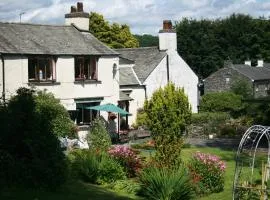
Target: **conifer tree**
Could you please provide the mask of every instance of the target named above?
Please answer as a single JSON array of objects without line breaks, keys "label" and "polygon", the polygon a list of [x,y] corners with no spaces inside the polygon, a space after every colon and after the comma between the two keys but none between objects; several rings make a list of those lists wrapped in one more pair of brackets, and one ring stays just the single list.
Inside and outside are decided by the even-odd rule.
[{"label": "conifer tree", "polygon": [[188,98],[185,94],[183,88],[176,87],[173,83],[170,83],[163,88],[160,88],[154,92],[152,98],[145,102],[144,109],[148,117],[148,121],[147,123],[150,130],[151,130],[152,136],[155,142],[156,151],[156,160],[162,165],[169,167],[177,166],[180,162],[180,156],[181,148],[183,141],[183,137],[182,137],[185,132],[187,124],[189,124],[191,119],[191,107],[188,101]]}]

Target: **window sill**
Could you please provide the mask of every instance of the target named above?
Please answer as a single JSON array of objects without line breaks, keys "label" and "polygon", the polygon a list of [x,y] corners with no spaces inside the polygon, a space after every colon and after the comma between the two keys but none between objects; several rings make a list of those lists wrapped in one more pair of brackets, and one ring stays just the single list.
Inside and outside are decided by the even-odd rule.
[{"label": "window sill", "polygon": [[73,82],[76,84],[101,84],[102,82],[98,80],[94,80],[84,79],[78,79]]},{"label": "window sill", "polygon": [[29,80],[28,85],[39,85],[37,86],[41,85],[39,86],[46,85],[60,85],[60,82],[52,81],[30,81]]}]

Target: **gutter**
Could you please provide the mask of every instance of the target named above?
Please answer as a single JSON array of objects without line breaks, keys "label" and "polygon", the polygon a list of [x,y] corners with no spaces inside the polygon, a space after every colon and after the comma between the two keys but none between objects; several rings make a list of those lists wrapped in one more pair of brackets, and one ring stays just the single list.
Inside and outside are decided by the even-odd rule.
[{"label": "gutter", "polygon": [[2,63],[2,82],[3,80],[2,87],[3,87],[2,90],[2,98],[5,106],[6,103],[5,92],[5,66],[4,57],[1,53],[0,55]]}]

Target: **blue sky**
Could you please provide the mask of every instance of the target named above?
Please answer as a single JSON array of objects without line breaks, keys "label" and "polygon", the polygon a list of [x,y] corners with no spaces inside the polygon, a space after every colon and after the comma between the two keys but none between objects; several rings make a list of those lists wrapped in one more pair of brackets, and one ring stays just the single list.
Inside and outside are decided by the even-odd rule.
[{"label": "blue sky", "polygon": [[[206,18],[212,19],[215,18],[222,18],[228,16],[233,13],[238,13],[249,14],[255,17],[261,16],[270,17],[270,0],[79,0],[84,3],[84,11],[89,12],[93,11],[102,14],[105,18],[111,22],[124,23],[128,24],[131,28],[132,33],[140,34],[144,34],[144,33],[156,35],[158,31],[162,26],[162,21],[165,19],[170,19],[174,21],[179,21],[184,17],[197,19]],[[64,24],[64,14],[70,12],[70,5],[76,5],[77,1],[75,0],[0,0],[0,21],[19,22],[19,15],[22,11],[26,13],[22,17],[22,22],[38,23],[43,24]]]}]

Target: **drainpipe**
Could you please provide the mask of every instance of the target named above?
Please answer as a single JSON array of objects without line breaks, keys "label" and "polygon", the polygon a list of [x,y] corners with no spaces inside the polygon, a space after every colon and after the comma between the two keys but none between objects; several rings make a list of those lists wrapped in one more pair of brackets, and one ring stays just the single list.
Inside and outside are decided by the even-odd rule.
[{"label": "drainpipe", "polygon": [[169,74],[169,55],[166,56],[166,60],[167,74],[167,81],[169,84],[170,79]]},{"label": "drainpipe", "polygon": [[5,91],[5,66],[4,57],[1,53],[0,55],[2,63],[2,79],[3,83],[2,88],[2,97],[4,105],[6,104]]},{"label": "drainpipe", "polygon": [[145,95],[145,100],[147,100],[147,96],[146,85],[142,85],[144,89]]}]

